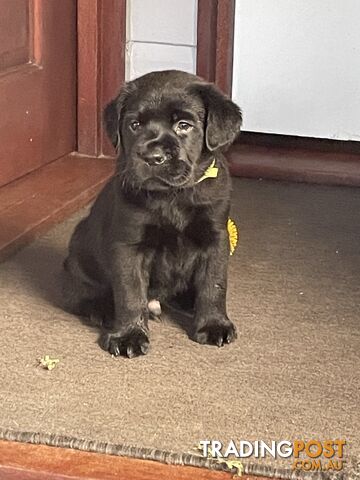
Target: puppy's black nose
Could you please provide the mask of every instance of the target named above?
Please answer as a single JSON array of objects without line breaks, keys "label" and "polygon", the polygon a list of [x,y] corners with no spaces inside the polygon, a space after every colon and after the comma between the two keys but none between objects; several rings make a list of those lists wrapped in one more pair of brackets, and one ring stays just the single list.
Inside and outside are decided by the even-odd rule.
[{"label": "puppy's black nose", "polygon": [[148,154],[143,156],[144,161],[150,166],[161,165],[167,160],[167,156],[165,153],[159,152],[153,152],[155,153]]},{"label": "puppy's black nose", "polygon": [[156,165],[160,165],[164,163],[166,159],[166,155],[161,153],[155,153],[152,157],[153,160]]}]

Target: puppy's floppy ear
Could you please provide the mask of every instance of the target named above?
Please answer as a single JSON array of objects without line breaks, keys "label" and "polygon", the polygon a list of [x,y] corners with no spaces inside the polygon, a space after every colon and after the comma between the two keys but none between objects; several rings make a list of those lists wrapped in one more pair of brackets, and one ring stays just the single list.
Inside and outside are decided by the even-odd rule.
[{"label": "puppy's floppy ear", "polygon": [[213,151],[219,148],[227,146],[231,144],[239,133],[242,122],[242,114],[240,108],[220,91],[215,85],[206,83],[197,83],[192,86],[202,99],[206,110],[206,125],[205,140],[208,150]]},{"label": "puppy's floppy ear", "polygon": [[116,150],[118,149],[120,144],[119,119],[120,120],[119,114],[117,106],[117,98],[113,100],[105,107],[103,116],[105,127],[107,134]]},{"label": "puppy's floppy ear", "polygon": [[114,99],[105,107],[103,117],[106,131],[114,147],[118,150],[121,144],[120,119],[123,113],[126,101],[130,92],[130,84],[125,84],[121,90],[118,96]]}]

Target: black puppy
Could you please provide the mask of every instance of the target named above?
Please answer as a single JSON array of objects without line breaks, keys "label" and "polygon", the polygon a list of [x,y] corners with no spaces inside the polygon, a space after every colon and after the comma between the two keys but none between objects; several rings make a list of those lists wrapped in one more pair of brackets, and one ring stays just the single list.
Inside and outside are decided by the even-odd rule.
[{"label": "black puppy", "polygon": [[[232,143],[240,130],[241,110],[214,86],[193,75],[178,71],[162,71],[148,74],[126,84],[117,98],[106,107],[105,120],[107,131],[113,143],[120,151],[116,173],[99,195],[88,216],[77,226],[70,242],[69,255],[64,264],[65,270],[64,294],[67,309],[79,315],[100,317],[104,328],[101,345],[113,355],[125,354],[129,357],[147,353],[149,346],[148,318],[151,313],[160,314],[160,303],[173,299],[193,312],[193,325],[192,338],[197,342],[221,346],[236,339],[236,331],[226,312],[227,267],[229,254],[227,223],[230,205],[230,180],[227,166],[221,151]],[[211,179],[203,175],[210,166],[215,174]]]}]

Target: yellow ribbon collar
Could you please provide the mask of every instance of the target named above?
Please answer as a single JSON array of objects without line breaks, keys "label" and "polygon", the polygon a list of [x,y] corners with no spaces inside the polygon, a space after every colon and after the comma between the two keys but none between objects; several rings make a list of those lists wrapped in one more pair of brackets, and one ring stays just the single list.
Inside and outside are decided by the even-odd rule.
[{"label": "yellow ribbon collar", "polygon": [[201,182],[207,178],[216,178],[218,174],[218,167],[214,166],[216,162],[215,157],[212,162],[208,168],[205,171],[203,175],[196,183],[200,183]]}]

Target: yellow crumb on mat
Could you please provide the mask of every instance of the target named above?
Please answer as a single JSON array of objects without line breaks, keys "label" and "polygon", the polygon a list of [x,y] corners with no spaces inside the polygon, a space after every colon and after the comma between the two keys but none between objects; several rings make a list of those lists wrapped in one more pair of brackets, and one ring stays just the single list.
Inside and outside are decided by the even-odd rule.
[{"label": "yellow crumb on mat", "polygon": [[[233,478],[238,478],[242,476],[244,472],[244,466],[240,460],[232,460],[228,459],[220,458],[213,454],[210,447],[208,447],[207,452],[207,458],[212,459],[218,463],[221,464],[225,464],[228,470],[231,471],[236,470],[236,471],[233,476]],[[194,447],[193,451],[194,450],[199,451],[203,451],[203,448],[200,443],[198,446]]]},{"label": "yellow crumb on mat", "polygon": [[233,476],[233,478],[241,477],[244,471],[244,467],[242,463],[238,460],[229,460],[219,459],[218,457],[217,461],[226,465],[229,470],[231,471],[235,468],[236,472]]},{"label": "yellow crumb on mat", "polygon": [[49,355],[45,355],[44,357],[38,359],[39,365],[43,367],[45,369],[50,370],[54,369],[59,361],[59,359],[54,358],[50,358],[50,356]]}]

